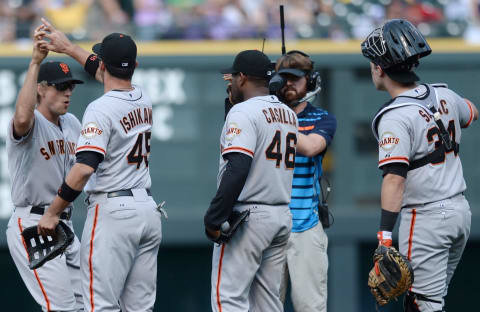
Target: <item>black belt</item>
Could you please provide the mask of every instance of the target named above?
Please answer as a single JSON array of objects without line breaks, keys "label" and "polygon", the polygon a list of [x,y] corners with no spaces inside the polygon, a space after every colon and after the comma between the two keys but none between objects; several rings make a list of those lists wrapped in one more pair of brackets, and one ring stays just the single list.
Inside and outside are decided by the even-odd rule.
[{"label": "black belt", "polygon": [[[133,196],[133,193],[131,189],[126,189],[128,190],[121,190],[107,193],[107,198],[111,198],[125,196]],[[146,189],[147,195],[150,196],[151,196],[151,192],[150,189]]]},{"label": "black belt", "polygon": [[[45,211],[48,206],[44,205],[46,206],[33,206],[30,211],[30,213],[41,215],[43,215]],[[71,212],[72,210],[71,208],[67,211],[69,212],[62,212],[60,216],[60,219],[65,220],[70,220],[71,216]]]}]

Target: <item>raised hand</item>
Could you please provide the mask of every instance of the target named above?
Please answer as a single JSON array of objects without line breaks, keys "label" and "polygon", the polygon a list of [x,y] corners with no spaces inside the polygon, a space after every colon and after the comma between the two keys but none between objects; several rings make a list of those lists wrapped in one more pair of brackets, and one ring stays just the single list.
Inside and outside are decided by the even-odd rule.
[{"label": "raised hand", "polygon": [[44,47],[46,41],[42,40],[43,38],[41,35],[42,29],[42,25],[41,25],[35,29],[33,39],[33,47],[32,58],[32,62],[36,64],[41,64],[41,62],[45,59],[48,54],[49,50]]},{"label": "raised hand", "polygon": [[45,18],[41,18],[42,24],[38,33],[37,36],[41,37],[41,39],[47,38],[50,42],[44,41],[41,46],[44,48],[54,52],[61,53],[67,53],[68,50],[72,48],[73,44],[71,42],[64,33],[58,30],[49,23]]}]

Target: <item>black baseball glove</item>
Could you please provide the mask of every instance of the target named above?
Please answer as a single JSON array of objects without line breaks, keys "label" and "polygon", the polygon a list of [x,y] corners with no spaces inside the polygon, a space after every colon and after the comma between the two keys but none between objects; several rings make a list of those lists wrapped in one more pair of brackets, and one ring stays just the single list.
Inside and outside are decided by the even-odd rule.
[{"label": "black baseball glove", "polygon": [[223,244],[228,242],[233,236],[241,224],[246,220],[250,213],[250,210],[245,210],[240,212],[236,211],[233,211],[229,218],[227,222],[222,225],[220,232],[220,236],[217,238],[212,237],[206,230],[207,237],[214,242],[218,244]]},{"label": "black baseball glove", "polygon": [[391,299],[395,299],[406,291],[412,286],[414,279],[414,273],[409,260],[394,248],[381,245],[375,250],[373,258],[374,266],[369,274],[368,285],[378,304],[382,306],[389,302]]},{"label": "black baseball glove", "polygon": [[[70,228],[64,223],[61,220],[55,228],[55,237],[40,236],[37,231],[37,226],[28,227],[23,230],[21,234],[23,237],[26,247],[29,259],[29,268],[32,270],[39,268],[46,262],[53,259],[64,252],[67,247],[74,241],[74,234]],[[33,239],[34,244],[31,243]]]}]

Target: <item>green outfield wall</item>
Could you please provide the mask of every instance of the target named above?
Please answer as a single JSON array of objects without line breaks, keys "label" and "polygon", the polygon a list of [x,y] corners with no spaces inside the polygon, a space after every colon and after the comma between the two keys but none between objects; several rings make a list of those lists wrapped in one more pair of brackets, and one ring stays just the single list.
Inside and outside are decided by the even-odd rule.
[{"label": "green outfield wall", "polygon": [[[134,76],[134,83],[141,85],[152,99],[154,125],[152,130],[151,157],[152,193],[157,201],[165,200],[169,218],[164,223],[164,238],[159,254],[159,267],[156,311],[192,312],[209,311],[210,263],[211,246],[204,236],[203,216],[215,192],[219,158],[219,135],[223,125],[225,86],[219,70],[232,64],[234,53],[243,47],[211,56],[201,51],[195,56],[195,50],[154,54],[147,53],[139,56],[139,65]],[[329,239],[329,311],[338,312],[375,311],[373,301],[366,286],[371,257],[375,244],[379,218],[381,172],[377,168],[377,146],[370,129],[371,119],[379,107],[389,99],[387,94],[377,92],[371,82],[368,62],[353,50],[343,54],[318,51],[312,48],[310,52],[322,77],[322,91],[315,104],[332,112],[338,119],[338,129],[326,158],[326,173],[333,185],[330,203],[336,222],[327,232]],[[39,311],[19,277],[7,250],[5,232],[12,210],[5,144],[7,125],[13,114],[15,101],[29,62],[26,56],[16,57],[8,54],[0,58],[0,204],[0,273],[4,286],[0,294],[3,311]],[[448,311],[476,310],[467,299],[474,296],[470,281],[479,280],[480,273],[474,266],[480,257],[480,180],[479,152],[480,128],[476,123],[462,132],[460,154],[468,187],[466,195],[470,202],[473,216],[471,238],[448,297]],[[445,82],[453,89],[476,104],[480,105],[480,51],[467,49],[456,53],[435,53],[424,60],[417,72],[424,82]],[[79,66],[70,59],[55,56],[50,58],[69,62],[75,75],[87,82],[75,88],[70,111],[80,119],[88,103],[103,93],[103,86],[87,77]],[[74,223],[76,231],[80,236],[86,212],[83,201],[81,197],[75,202]],[[399,304],[393,305],[383,311],[400,311]],[[280,54],[269,53],[273,60]]]}]

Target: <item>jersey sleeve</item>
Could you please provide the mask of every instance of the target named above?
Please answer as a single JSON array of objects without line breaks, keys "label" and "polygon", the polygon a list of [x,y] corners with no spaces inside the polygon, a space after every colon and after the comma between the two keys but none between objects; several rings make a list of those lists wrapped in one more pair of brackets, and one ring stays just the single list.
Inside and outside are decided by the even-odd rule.
[{"label": "jersey sleeve", "polygon": [[460,96],[457,96],[457,105],[459,114],[459,118],[460,124],[462,128],[467,128],[472,122],[474,117],[474,113],[471,101],[465,98],[461,98]]},{"label": "jersey sleeve", "polygon": [[404,123],[394,119],[386,119],[382,118],[379,123],[378,129],[379,137],[379,160],[378,167],[380,168],[386,164],[395,163],[403,163],[409,166],[409,160],[411,149],[411,142],[409,132],[407,127]]},{"label": "jersey sleeve", "polygon": [[111,123],[110,119],[103,113],[98,111],[92,110],[87,109],[82,120],[82,127],[78,141],[76,153],[84,151],[91,151],[96,152],[102,154],[105,158],[107,151],[107,146],[110,135],[111,127]]},{"label": "jersey sleeve", "polygon": [[256,145],[257,137],[254,125],[251,119],[243,112],[236,111],[234,112],[230,112],[227,118],[224,132],[222,134],[222,140],[224,148],[221,155],[223,156],[231,152],[237,152],[245,154],[253,158]]},{"label": "jersey sleeve", "polygon": [[314,127],[310,133],[314,133],[320,135],[325,138],[328,147],[330,144],[333,139],[335,132],[336,132],[337,124],[336,118],[332,115],[331,114],[327,114],[321,119],[315,122]]},{"label": "jersey sleeve", "polygon": [[7,134],[8,140],[14,144],[23,144],[29,141],[30,141],[33,136],[33,132],[35,132],[35,128],[36,128],[38,123],[36,115],[34,113],[34,121],[32,126],[30,130],[23,136],[19,138],[16,138],[14,134],[14,128],[13,117],[11,120],[8,125]]}]

